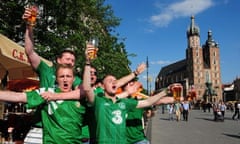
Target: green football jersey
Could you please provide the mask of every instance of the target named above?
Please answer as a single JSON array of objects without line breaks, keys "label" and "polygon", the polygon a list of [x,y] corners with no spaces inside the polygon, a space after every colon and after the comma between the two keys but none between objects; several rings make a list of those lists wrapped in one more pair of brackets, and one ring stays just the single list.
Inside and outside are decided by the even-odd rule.
[{"label": "green football jersey", "polygon": [[[86,101],[82,103],[86,108],[86,112],[84,116],[84,126],[82,130],[82,137],[85,138],[90,139],[91,142],[94,142],[96,138],[96,122],[94,118],[94,110],[92,106],[87,102],[87,99]],[[104,90],[101,88],[99,87],[94,90],[95,95],[99,96],[103,96],[104,94]]]},{"label": "green football jersey", "polygon": [[136,107],[136,106],[138,102],[136,100],[124,98],[125,99],[118,99],[115,103],[110,99],[104,96],[95,96],[94,105],[94,111],[96,122],[96,139],[97,143],[102,144],[118,144],[122,143],[125,144],[126,142],[126,116],[128,111]]},{"label": "green football jersey", "polygon": [[142,140],[146,139],[144,131],[142,119],[144,111],[144,109],[140,108],[141,109],[136,108],[132,109],[132,110],[128,112],[126,123],[126,128],[127,140],[127,144],[132,144]]},{"label": "green football jersey", "polygon": [[[55,88],[56,86],[56,68],[55,66],[51,66],[47,65],[44,61],[41,60],[39,65],[38,66],[36,71],[39,77],[40,85],[39,85],[40,87],[51,88]],[[40,109],[36,107],[36,108],[35,112],[33,116],[35,121],[33,123],[35,126],[42,127],[41,119],[40,115],[41,115]],[[73,88],[74,88],[78,85],[82,83],[82,80],[77,76],[76,75],[73,84]]]},{"label": "green football jersey", "polygon": [[69,100],[65,101],[61,100],[48,102],[44,101],[40,95],[39,97],[40,91],[38,90],[30,92],[27,92],[27,106],[30,108],[38,107],[41,106],[41,112],[43,128],[43,143],[46,144],[52,143],[61,144],[65,144],[69,143],[74,144],[81,144],[81,138],[82,128],[81,130],[83,119],[81,115],[86,112],[85,111],[85,107],[82,107],[79,101]]}]

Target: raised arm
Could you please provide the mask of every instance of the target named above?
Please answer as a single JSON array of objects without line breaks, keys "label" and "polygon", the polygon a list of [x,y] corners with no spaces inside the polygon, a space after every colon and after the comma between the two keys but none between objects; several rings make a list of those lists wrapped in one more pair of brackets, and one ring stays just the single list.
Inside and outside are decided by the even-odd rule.
[{"label": "raised arm", "polygon": [[91,87],[91,83],[90,68],[91,70],[90,64],[86,64],[84,69],[83,82],[83,88],[85,92],[87,98],[90,103],[93,103],[94,101],[94,97],[95,97],[94,93],[94,89]]},{"label": "raised arm", "polygon": [[[25,39],[25,51],[33,68],[36,69],[40,63],[40,57],[34,50],[34,45],[33,30],[33,26],[27,24],[26,26]],[[22,17],[23,20],[26,20],[31,14],[31,10],[28,8],[26,8],[24,13]]]},{"label": "raised arm", "polygon": [[144,100],[140,100],[138,103],[137,108],[141,108],[148,107],[154,104],[160,100],[162,98],[166,96],[166,92],[165,91],[161,91],[161,92],[153,96],[149,97],[149,98]]},{"label": "raised arm", "polygon": [[21,92],[5,91],[0,91],[0,101],[13,102],[21,102],[25,103],[27,102],[27,98],[25,93]]},{"label": "raised arm", "polygon": [[129,83],[125,86],[124,91],[123,91],[120,93],[119,93],[115,95],[119,98],[127,98],[128,96],[132,96],[132,98],[134,94],[138,93],[140,87],[141,89],[142,85],[140,82],[136,81],[137,82]]},{"label": "raised arm", "polygon": [[166,104],[170,103],[174,103],[175,102],[173,97],[171,96],[165,96],[167,97],[162,97],[160,100],[153,104],[155,105]]},{"label": "raised arm", "polygon": [[117,81],[117,87],[121,87],[136,77],[144,71],[146,67],[146,64],[145,63],[141,63],[137,68],[135,71],[128,75],[123,77],[118,80]]},{"label": "raised arm", "polygon": [[55,100],[70,100],[68,99],[74,100],[78,100],[83,97],[83,94],[81,92],[84,90],[82,89],[77,89],[70,92],[58,93],[48,92],[50,91],[48,91],[41,93],[41,95],[44,99],[48,101]]},{"label": "raised arm", "polygon": [[91,72],[90,74],[91,67],[90,63],[91,61],[88,55],[88,52],[92,49],[93,45],[89,44],[87,44],[85,52],[86,63],[84,68],[83,81],[83,85],[84,93],[85,93],[87,98],[90,103],[93,103],[94,101],[95,96],[94,94],[94,90],[91,86]]}]

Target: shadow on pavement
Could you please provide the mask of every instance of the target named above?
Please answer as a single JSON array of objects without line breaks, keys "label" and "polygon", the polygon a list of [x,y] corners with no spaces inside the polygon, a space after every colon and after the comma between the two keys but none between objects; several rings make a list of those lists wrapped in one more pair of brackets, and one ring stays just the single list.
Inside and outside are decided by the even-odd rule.
[{"label": "shadow on pavement", "polygon": [[194,119],[200,119],[208,121],[217,122],[212,118],[207,118],[197,117]]},{"label": "shadow on pavement", "polygon": [[160,118],[160,120],[165,120],[169,121],[169,118]]},{"label": "shadow on pavement", "polygon": [[228,117],[223,118],[226,120],[232,120],[232,118]]},{"label": "shadow on pavement", "polygon": [[[208,121],[219,122],[224,122],[221,120],[216,120],[216,121],[212,118],[208,118],[198,117],[194,118],[196,119],[200,119]],[[227,117],[225,118],[223,119],[225,120],[232,120],[232,119]]]},{"label": "shadow on pavement", "polygon": [[240,139],[240,135],[230,134],[224,133],[222,134],[230,137],[231,137]]}]

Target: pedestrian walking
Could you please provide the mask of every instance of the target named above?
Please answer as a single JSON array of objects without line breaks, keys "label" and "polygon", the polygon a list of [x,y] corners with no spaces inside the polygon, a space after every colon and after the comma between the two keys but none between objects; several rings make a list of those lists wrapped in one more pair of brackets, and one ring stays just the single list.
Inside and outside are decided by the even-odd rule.
[{"label": "pedestrian walking", "polygon": [[188,121],[189,112],[190,108],[190,104],[188,100],[187,101],[186,97],[182,104],[183,110],[183,114],[182,112],[183,116],[183,120],[185,121]]},{"label": "pedestrian walking", "polygon": [[175,105],[175,110],[176,120],[179,121],[181,120],[182,106],[180,102],[176,102]]},{"label": "pedestrian walking", "polygon": [[224,102],[222,101],[220,101],[219,105],[219,109],[221,113],[222,117],[223,122],[224,120],[225,112],[227,107],[226,106]]},{"label": "pedestrian walking", "polygon": [[239,100],[235,102],[234,107],[234,113],[232,117],[233,121],[237,115],[237,119],[240,120],[240,100]]},{"label": "pedestrian walking", "polygon": [[209,114],[211,112],[212,104],[209,102],[208,102],[206,107],[207,107]]},{"label": "pedestrian walking", "polygon": [[174,113],[174,104],[172,103],[168,105],[168,106],[169,120],[172,121],[175,119],[173,117]]}]

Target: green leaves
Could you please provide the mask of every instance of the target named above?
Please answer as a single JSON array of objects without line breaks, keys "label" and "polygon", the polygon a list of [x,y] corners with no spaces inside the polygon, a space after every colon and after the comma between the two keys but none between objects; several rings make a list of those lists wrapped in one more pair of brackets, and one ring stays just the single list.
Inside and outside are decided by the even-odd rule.
[{"label": "green leaves", "polygon": [[[130,73],[129,65],[132,63],[128,60],[128,56],[133,56],[135,55],[129,55],[125,49],[124,38],[120,38],[118,33],[113,29],[120,25],[120,18],[115,17],[112,9],[110,5],[105,5],[103,0],[90,0],[86,1],[76,0],[61,0],[41,1],[35,1],[39,8],[40,13],[37,20],[37,25],[35,26],[34,33],[35,47],[38,54],[47,59],[54,61],[57,54],[63,49],[70,47],[74,49],[77,55],[76,62],[76,67],[78,67],[82,70],[85,61],[85,57],[84,53],[85,49],[85,42],[91,37],[96,35],[99,39],[99,50],[97,59],[93,61],[93,65],[98,69],[99,76],[102,77],[107,74],[113,74],[118,78]],[[4,0],[0,5],[0,32],[16,42],[24,41],[25,23],[22,19],[22,15],[24,12],[25,1]]]}]

